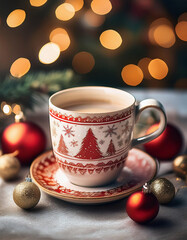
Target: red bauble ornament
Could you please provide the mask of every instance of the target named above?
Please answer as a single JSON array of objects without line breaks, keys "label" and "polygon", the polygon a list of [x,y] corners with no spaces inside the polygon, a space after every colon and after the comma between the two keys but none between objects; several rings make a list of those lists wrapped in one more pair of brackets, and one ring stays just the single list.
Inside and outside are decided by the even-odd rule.
[{"label": "red bauble ornament", "polygon": [[130,218],[136,222],[141,223],[145,223],[152,220],[157,216],[159,209],[159,204],[157,198],[151,193],[144,193],[143,191],[139,191],[134,193],[128,198],[126,205],[126,211]]},{"label": "red bauble ornament", "polygon": [[[164,131],[160,136],[153,140],[149,142],[144,144],[145,150],[151,155],[161,160],[168,160],[173,158],[181,151],[183,144],[183,137],[179,129],[173,125],[168,123],[165,130]],[[156,130],[158,128],[159,124],[155,124],[149,128],[147,132],[147,134],[149,134]]]},{"label": "red bauble ornament", "polygon": [[2,135],[1,142],[2,149],[3,153],[10,153],[14,152],[18,149],[18,155],[16,156],[20,161],[22,165],[27,165],[39,154],[45,149],[46,143],[46,138],[44,133],[42,129],[34,123],[25,121],[26,122],[22,122],[14,123],[5,128]]}]

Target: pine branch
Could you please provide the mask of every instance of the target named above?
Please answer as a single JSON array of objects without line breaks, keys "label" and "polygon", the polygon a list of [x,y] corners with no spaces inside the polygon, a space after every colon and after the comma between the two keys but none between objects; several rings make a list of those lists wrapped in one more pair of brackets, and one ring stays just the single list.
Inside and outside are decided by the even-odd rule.
[{"label": "pine branch", "polygon": [[0,80],[0,102],[4,101],[10,104],[15,103],[21,105],[23,109],[27,108],[32,109],[34,104],[37,102],[38,96],[40,99],[41,95],[40,93],[44,93],[50,95],[57,91],[78,85],[78,81],[77,76],[75,76],[72,70],[68,69],[61,71],[53,71],[48,73],[44,72],[30,73],[21,78],[17,79],[10,76],[6,76],[5,78]]}]

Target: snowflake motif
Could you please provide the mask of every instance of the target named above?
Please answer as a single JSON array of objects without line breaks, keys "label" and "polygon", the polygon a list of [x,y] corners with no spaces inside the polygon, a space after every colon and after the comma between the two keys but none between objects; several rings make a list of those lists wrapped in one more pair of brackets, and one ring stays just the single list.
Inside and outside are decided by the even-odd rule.
[{"label": "snowflake motif", "polygon": [[114,124],[112,127],[108,126],[108,129],[102,132],[106,133],[105,138],[109,136],[112,137],[113,134],[116,135],[118,134],[114,131],[118,129],[116,128],[115,128]]},{"label": "snowflake motif", "polygon": [[70,143],[72,147],[74,147],[78,146],[78,141],[72,140]]},{"label": "snowflake motif", "polygon": [[129,124],[129,121],[127,121],[124,126],[126,128],[122,129],[122,134],[126,134],[130,131],[131,127]]},{"label": "snowflake motif", "polygon": [[56,127],[54,125],[52,128],[52,134],[55,138],[57,136]]},{"label": "snowflake motif", "polygon": [[73,131],[71,126],[70,128],[67,124],[67,127],[63,126],[64,128],[64,130],[62,130],[66,133],[64,134],[69,136],[67,137],[76,136],[73,134],[74,130]]},{"label": "snowflake motif", "polygon": [[121,141],[118,141],[118,145],[120,148],[123,144],[123,140],[119,140]]},{"label": "snowflake motif", "polygon": [[103,145],[105,141],[103,140],[101,140],[100,139],[99,144]]}]

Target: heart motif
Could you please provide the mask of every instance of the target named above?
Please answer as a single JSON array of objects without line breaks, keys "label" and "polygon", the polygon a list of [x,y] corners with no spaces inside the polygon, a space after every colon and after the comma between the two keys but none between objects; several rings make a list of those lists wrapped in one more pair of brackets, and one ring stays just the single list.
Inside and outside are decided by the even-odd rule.
[{"label": "heart motif", "polygon": [[66,169],[66,165],[63,165],[62,163],[61,167],[65,170]]},{"label": "heart motif", "polygon": [[84,175],[85,174],[87,170],[85,169],[79,169],[79,173],[80,171],[81,175]]},{"label": "heart motif", "polygon": [[106,167],[105,169],[104,167],[104,172],[107,172],[110,168],[111,167]]},{"label": "heart motif", "polygon": [[117,166],[117,168],[119,168],[121,164],[122,163],[118,163]]},{"label": "heart motif", "polygon": [[94,171],[94,169],[88,169],[89,174],[92,174]]},{"label": "heart motif", "polygon": [[109,168],[111,168],[112,171],[115,167],[115,165],[113,165]]},{"label": "heart motif", "polygon": [[73,167],[69,166],[67,166],[67,168],[69,171],[70,173],[72,171]]},{"label": "heart motif", "polygon": [[101,172],[103,168],[98,168],[95,170],[99,175],[100,173]]}]

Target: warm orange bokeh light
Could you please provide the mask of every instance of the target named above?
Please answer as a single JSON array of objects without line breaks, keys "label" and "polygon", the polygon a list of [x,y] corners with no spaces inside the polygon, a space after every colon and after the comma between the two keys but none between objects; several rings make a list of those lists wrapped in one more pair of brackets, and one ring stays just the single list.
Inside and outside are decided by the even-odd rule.
[{"label": "warm orange bokeh light", "polygon": [[141,69],[137,66],[133,64],[128,64],[130,65],[126,65],[122,70],[121,74],[123,81],[127,84],[131,86],[136,86],[142,82],[143,78],[143,73]]},{"label": "warm orange bokeh light", "polygon": [[101,26],[104,22],[105,20],[105,16],[103,16],[96,14],[90,9],[86,11],[84,15],[84,20],[87,25],[91,27],[97,27]]},{"label": "warm orange bokeh light", "polygon": [[14,28],[20,26],[24,21],[26,17],[26,14],[24,10],[20,9],[15,9],[17,10],[12,11],[8,16],[6,21],[8,26],[12,28]]},{"label": "warm orange bokeh light", "polygon": [[2,101],[0,107],[1,105],[1,109],[2,111],[5,104],[6,106],[6,102],[4,101]]},{"label": "warm orange bokeh light", "polygon": [[176,40],[174,32],[171,26],[166,25],[162,24],[164,25],[159,25],[158,28],[157,26],[153,32],[153,36],[156,43],[160,46],[165,48],[169,48],[174,45],[174,44]]},{"label": "warm orange bokeh light", "polygon": [[81,74],[85,74],[91,71],[93,68],[95,64],[95,62],[94,58],[91,53],[85,52],[80,52],[76,54],[73,59],[72,64],[73,67],[75,71]]},{"label": "warm orange bokeh light", "polygon": [[56,61],[58,58],[60,54],[60,49],[58,45],[54,43],[50,42],[46,44],[40,49],[39,54],[39,59],[41,63],[46,64],[50,64]]},{"label": "warm orange bokeh light", "polygon": [[112,8],[112,5],[110,1],[108,0],[93,0],[91,3],[91,7],[93,12],[95,12],[95,13],[100,15],[104,15],[110,12]]},{"label": "warm orange bokeh light", "polygon": [[75,10],[73,6],[71,4],[67,3],[62,3],[64,4],[59,5],[56,10],[55,12],[56,16],[59,20],[66,21],[70,20],[75,14]]},{"label": "warm orange bokeh light", "polygon": [[[154,33],[155,31],[158,27],[163,25],[166,26],[170,27],[172,30],[172,25],[168,19],[164,18],[159,18],[157,19],[151,23],[150,27],[149,28],[148,35],[149,41],[153,44],[158,44],[155,40]],[[162,31],[162,28],[161,29]]]},{"label": "warm orange bokeh light", "polygon": [[19,78],[26,74],[29,70],[31,66],[31,64],[29,60],[25,58],[19,58],[13,62],[10,68],[10,72],[12,76]]},{"label": "warm orange bokeh light", "polygon": [[42,6],[43,5],[48,1],[46,0],[30,0],[30,2],[31,6],[38,7]]},{"label": "warm orange bokeh light", "polygon": [[168,73],[168,67],[166,63],[162,60],[157,58],[158,59],[154,59],[149,63],[148,68],[149,71],[152,77],[156,79],[160,80],[166,77]]},{"label": "warm orange bokeh light", "polygon": [[186,41],[187,41],[187,21],[181,21],[176,25],[175,30],[177,35],[181,40]]},{"label": "warm orange bokeh light", "polygon": [[70,4],[74,7],[75,11],[79,11],[81,8],[82,10],[82,8],[84,4],[84,0],[66,0],[65,2]]},{"label": "warm orange bokeh light", "polygon": [[66,30],[62,28],[57,28],[53,30],[50,34],[49,38],[51,42],[55,43],[59,46],[60,50],[60,51],[64,51],[69,47],[70,43],[70,39],[68,34]]},{"label": "warm orange bokeh light", "polygon": [[185,12],[179,16],[178,21],[178,22],[183,21],[187,21],[187,12]]},{"label": "warm orange bokeh light", "polygon": [[106,49],[114,50],[118,48],[119,48],[122,43],[122,39],[120,35],[117,31],[111,30],[107,30],[103,32],[100,36],[100,41],[103,47],[108,48]]},{"label": "warm orange bokeh light", "polygon": [[148,66],[150,62],[152,59],[150,58],[144,57],[146,58],[141,58],[143,59],[139,60],[138,65],[143,72],[145,80],[146,79],[150,79],[151,77],[151,76],[148,70]]},{"label": "warm orange bokeh light", "polygon": [[12,110],[14,114],[19,114],[21,112],[21,108],[20,105],[16,104],[15,103],[12,107]]}]

